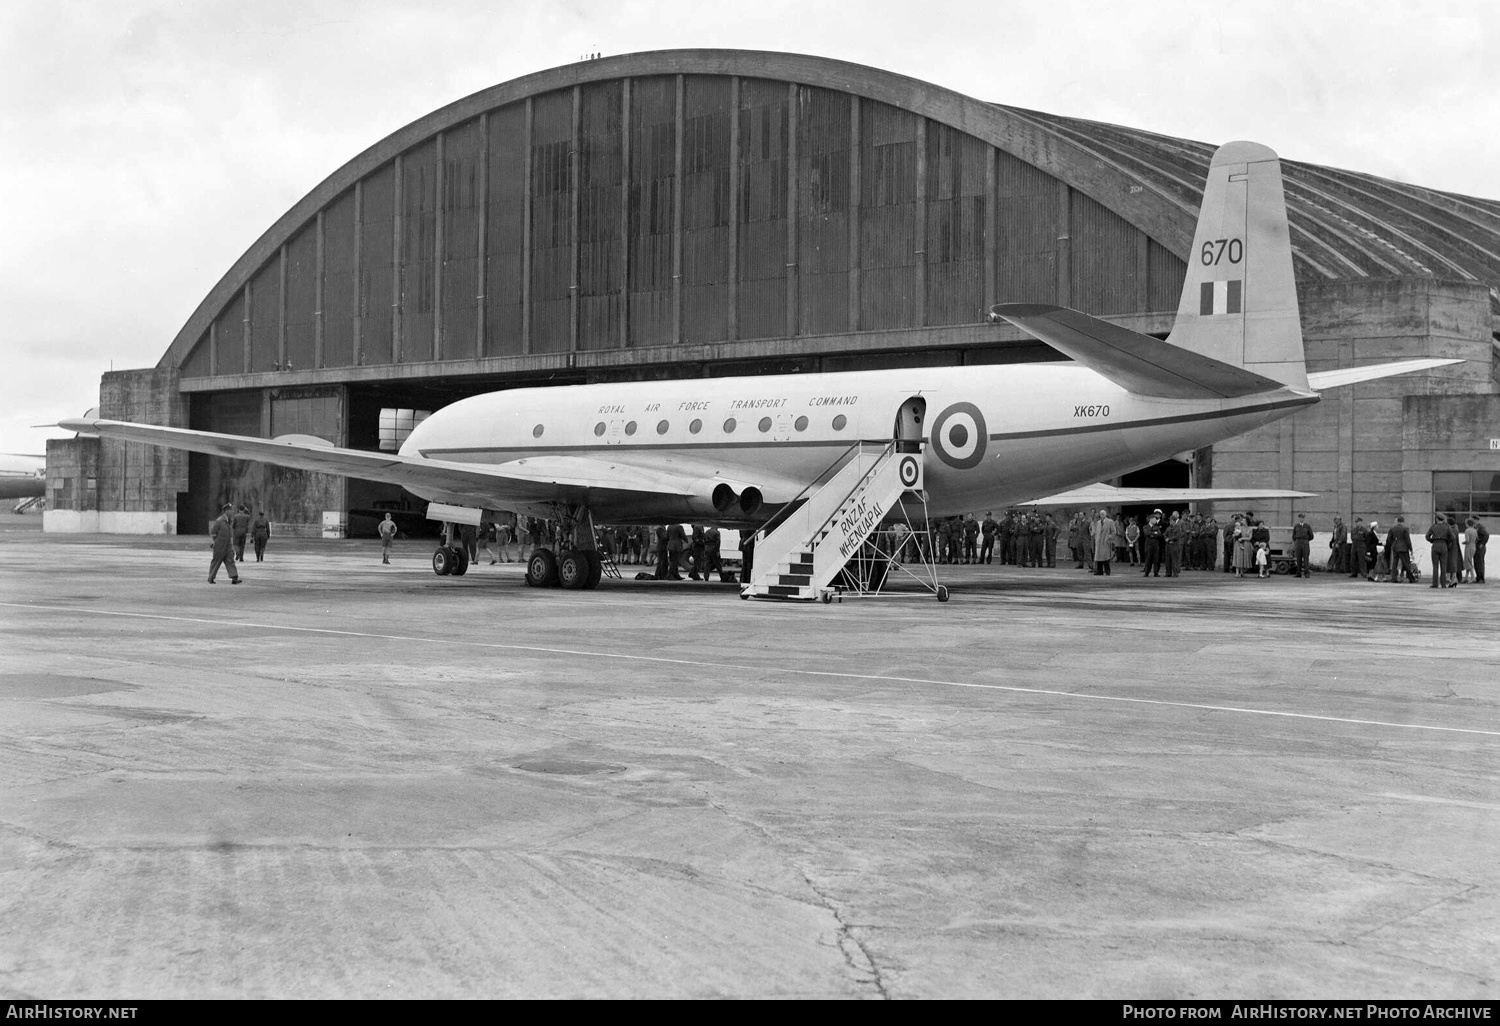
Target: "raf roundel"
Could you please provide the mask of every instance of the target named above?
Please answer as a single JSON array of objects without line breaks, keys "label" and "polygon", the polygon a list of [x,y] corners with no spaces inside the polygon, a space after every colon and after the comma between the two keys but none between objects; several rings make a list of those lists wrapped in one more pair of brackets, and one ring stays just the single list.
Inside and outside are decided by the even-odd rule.
[{"label": "raf roundel", "polygon": [[920,465],[915,457],[908,455],[902,457],[899,468],[899,477],[903,486],[909,489],[920,487],[921,473]]},{"label": "raf roundel", "polygon": [[973,403],[961,402],[949,406],[942,411],[933,423],[931,431],[931,444],[940,459],[954,469],[966,470],[977,466],[983,458],[987,444],[987,428],[982,412]]}]

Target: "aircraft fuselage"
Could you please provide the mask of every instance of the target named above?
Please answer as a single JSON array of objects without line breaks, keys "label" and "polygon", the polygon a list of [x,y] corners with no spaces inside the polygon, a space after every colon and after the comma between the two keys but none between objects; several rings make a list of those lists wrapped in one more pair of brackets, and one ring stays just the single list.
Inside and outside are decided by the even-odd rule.
[{"label": "aircraft fuselage", "polygon": [[[918,398],[926,405],[921,424],[930,514],[937,516],[1003,507],[1100,481],[1261,426],[1317,401],[1317,394],[1290,389],[1243,398],[1209,401],[1144,398],[1077,364],[1054,363],[600,384],[513,390],[471,397],[438,411],[417,427],[402,448],[402,454],[492,466],[520,459],[559,455],[603,458],[623,465],[756,486],[769,504],[791,501],[809,481],[824,481],[857,440],[891,440],[902,404]],[[590,502],[600,522],[658,522],[682,518],[681,504],[643,497]],[[732,525],[746,520],[732,513],[698,518]]]}]

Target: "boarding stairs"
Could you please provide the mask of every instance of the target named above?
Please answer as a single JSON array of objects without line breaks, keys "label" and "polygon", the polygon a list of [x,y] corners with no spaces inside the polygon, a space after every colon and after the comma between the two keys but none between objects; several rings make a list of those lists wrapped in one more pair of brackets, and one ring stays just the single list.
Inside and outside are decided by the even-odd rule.
[{"label": "boarding stairs", "polygon": [[46,507],[45,496],[31,496],[20,499],[13,508],[12,512],[17,515],[25,513],[33,509],[44,511]]},{"label": "boarding stairs", "polygon": [[600,559],[602,576],[609,578],[623,579],[623,575],[614,558],[613,553],[600,544],[600,528],[595,524],[591,511],[588,515],[588,524],[591,536],[593,538],[595,550]]},{"label": "boarding stairs", "polygon": [[835,582],[850,564],[859,560],[869,538],[894,511],[901,515],[900,501],[907,492],[923,493],[922,452],[898,450],[920,448],[920,443],[860,442],[851,447],[850,457],[833,477],[815,491],[810,488],[790,504],[755,535],[751,575],[741,588],[742,597],[813,600],[821,597],[828,601]]}]

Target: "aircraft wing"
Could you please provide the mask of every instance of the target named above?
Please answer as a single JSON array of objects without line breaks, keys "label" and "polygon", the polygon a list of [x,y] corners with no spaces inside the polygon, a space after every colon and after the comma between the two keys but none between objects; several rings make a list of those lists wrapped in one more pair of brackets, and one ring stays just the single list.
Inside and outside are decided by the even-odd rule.
[{"label": "aircraft wing", "polygon": [[1069,506],[1179,503],[1198,501],[1258,501],[1314,497],[1317,493],[1278,489],[1163,488],[1124,488],[1101,484],[1095,484],[1016,505],[1023,506]]},{"label": "aircraft wing", "polygon": [[1319,391],[1350,384],[1464,362],[1454,358],[1421,358],[1382,364],[1352,367],[1320,372],[1311,372],[1307,375],[1309,387]]},{"label": "aircraft wing", "polygon": [[333,447],[312,441],[280,440],[97,419],[59,421],[59,428],[236,459],[255,460],[295,468],[401,485],[424,497],[468,505],[505,507],[507,503],[584,502],[617,495],[686,496],[695,494],[693,481],[684,475],[657,472],[601,459],[571,456],[529,457],[497,465],[465,463]]},{"label": "aircraft wing", "polygon": [[1001,304],[991,308],[990,319],[1003,318],[1135,394],[1150,397],[1205,400],[1239,397],[1284,389],[1283,383],[1181,347],[1065,307],[1034,304]]}]

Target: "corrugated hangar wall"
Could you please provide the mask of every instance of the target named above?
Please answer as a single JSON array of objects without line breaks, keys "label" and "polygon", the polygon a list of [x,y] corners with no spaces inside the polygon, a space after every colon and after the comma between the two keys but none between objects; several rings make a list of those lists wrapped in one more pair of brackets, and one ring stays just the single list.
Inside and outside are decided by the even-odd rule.
[{"label": "corrugated hangar wall", "polygon": [[1185,271],[1181,261],[1111,210],[1019,158],[950,125],[849,92],[740,76],[659,75],[613,79],[544,92],[479,114],[407,147],[348,186],[299,225],[223,304],[179,366],[184,378],[478,359],[980,323],[994,300],[1057,301],[1106,315],[1172,308]]}]

